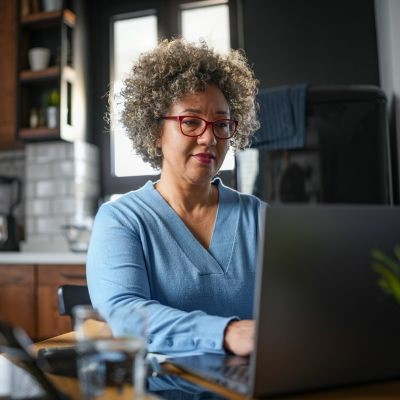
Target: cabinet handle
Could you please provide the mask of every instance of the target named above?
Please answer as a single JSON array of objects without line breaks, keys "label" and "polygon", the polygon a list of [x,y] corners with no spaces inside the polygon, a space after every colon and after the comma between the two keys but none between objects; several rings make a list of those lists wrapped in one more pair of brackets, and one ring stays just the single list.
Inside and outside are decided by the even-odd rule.
[{"label": "cabinet handle", "polygon": [[83,279],[86,280],[86,276],[81,274],[77,274],[61,273],[61,277],[66,279],[81,280]]}]

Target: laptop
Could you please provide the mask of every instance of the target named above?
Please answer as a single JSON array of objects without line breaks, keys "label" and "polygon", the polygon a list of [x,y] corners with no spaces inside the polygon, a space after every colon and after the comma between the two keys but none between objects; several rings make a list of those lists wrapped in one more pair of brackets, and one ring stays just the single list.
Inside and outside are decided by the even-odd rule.
[{"label": "laptop", "polygon": [[[225,386],[239,393],[257,398],[296,393],[400,378],[400,207],[370,206],[293,205],[268,207],[266,214],[264,235],[260,243],[259,265],[256,282],[255,311],[256,326],[255,349],[250,358],[210,354],[173,358],[168,361],[189,372]],[[236,377],[230,376],[234,370]]]}]

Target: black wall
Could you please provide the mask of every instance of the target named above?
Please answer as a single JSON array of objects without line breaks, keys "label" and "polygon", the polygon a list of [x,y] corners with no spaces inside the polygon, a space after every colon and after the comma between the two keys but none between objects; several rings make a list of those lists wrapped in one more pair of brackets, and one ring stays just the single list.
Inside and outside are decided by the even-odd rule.
[{"label": "black wall", "polygon": [[379,85],[378,59],[373,0],[242,0],[243,8],[244,46],[247,55],[253,65],[261,87],[307,82],[311,84],[372,84]]}]

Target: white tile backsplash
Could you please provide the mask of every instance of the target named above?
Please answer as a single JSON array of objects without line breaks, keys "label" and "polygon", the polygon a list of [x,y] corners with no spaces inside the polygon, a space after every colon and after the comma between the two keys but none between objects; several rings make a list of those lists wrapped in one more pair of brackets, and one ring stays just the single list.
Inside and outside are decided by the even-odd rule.
[{"label": "white tile backsplash", "polygon": [[52,179],[54,180],[45,180],[36,182],[36,197],[53,197],[62,195],[66,195],[68,187],[67,182],[62,180],[58,180]]},{"label": "white tile backsplash", "polygon": [[27,199],[26,202],[26,214],[30,216],[37,216],[48,215],[51,211],[51,200],[47,199],[43,199],[37,198],[35,199]]},{"label": "white tile backsplash", "polygon": [[26,217],[25,220],[25,235],[31,237],[37,234],[36,223],[36,218],[34,217]]},{"label": "white tile backsplash", "polygon": [[35,157],[35,162],[40,163],[50,162],[55,160],[66,159],[70,153],[67,148],[73,148],[74,144],[70,143],[56,142],[51,142],[49,143],[31,144],[28,146],[36,146]]},{"label": "white tile backsplash", "polygon": [[35,160],[36,151],[36,147],[34,146],[26,146],[25,149],[25,155],[26,161],[27,163],[34,162]]},{"label": "white tile backsplash", "polygon": [[36,234],[29,239],[23,246],[23,250],[29,252],[68,252],[69,248],[68,244],[64,236],[60,234],[48,234],[40,235]]},{"label": "white tile backsplash", "polygon": [[72,160],[61,160],[59,161],[53,162],[52,166],[53,176],[57,178],[61,176],[66,177],[73,177],[74,175],[74,161]]},{"label": "white tile backsplash", "polygon": [[47,217],[43,216],[42,217],[37,219],[36,224],[36,226],[38,234],[51,234],[58,233],[62,232],[62,226],[66,224],[68,220],[67,221],[67,217],[61,216],[45,216]]},{"label": "white tile backsplash", "polygon": [[25,198],[27,199],[34,198],[35,196],[35,183],[33,182],[26,182],[25,185]]},{"label": "white tile backsplash", "polygon": [[66,196],[64,197],[57,197],[53,198],[51,202],[52,204],[52,211],[53,215],[65,215],[69,216],[74,214],[76,210],[77,200],[77,198],[72,196],[70,197]]},{"label": "white tile backsplash", "polygon": [[42,250],[48,242],[54,252],[55,247],[65,250],[67,243],[61,227],[68,223],[79,223],[92,219],[97,208],[97,198],[99,194],[99,164],[98,149],[91,144],[83,143],[50,142],[30,144],[26,146],[27,161],[26,174],[27,179],[26,186],[27,197],[26,208],[27,241],[23,249],[32,251],[36,247]]},{"label": "white tile backsplash", "polygon": [[28,181],[39,180],[44,179],[48,179],[52,177],[52,164],[50,163],[35,164],[33,163],[27,163],[26,166],[26,177]]}]

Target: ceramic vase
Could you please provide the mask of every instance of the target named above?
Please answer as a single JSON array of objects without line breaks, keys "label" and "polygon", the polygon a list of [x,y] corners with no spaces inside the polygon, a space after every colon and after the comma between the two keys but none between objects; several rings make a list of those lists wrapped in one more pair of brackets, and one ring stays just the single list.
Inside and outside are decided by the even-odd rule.
[{"label": "ceramic vase", "polygon": [[29,63],[31,70],[41,70],[47,68],[49,64],[50,58],[50,51],[48,48],[40,47],[33,47],[35,48],[31,48],[28,52],[28,55]]},{"label": "ceramic vase", "polygon": [[46,109],[46,123],[48,128],[55,128],[59,126],[59,108],[56,106],[48,106]]}]

